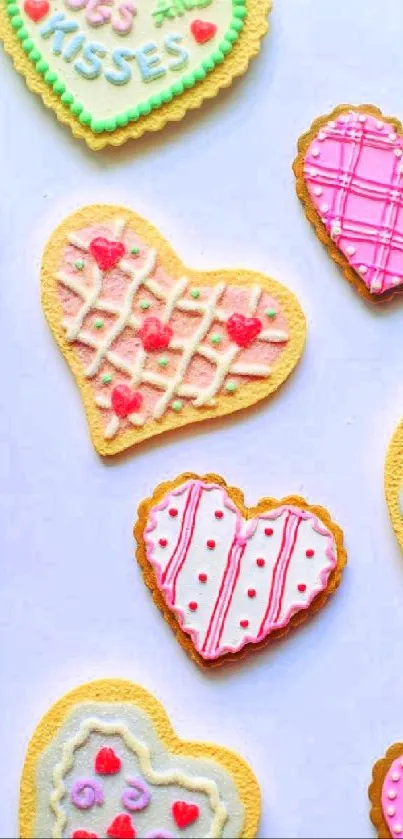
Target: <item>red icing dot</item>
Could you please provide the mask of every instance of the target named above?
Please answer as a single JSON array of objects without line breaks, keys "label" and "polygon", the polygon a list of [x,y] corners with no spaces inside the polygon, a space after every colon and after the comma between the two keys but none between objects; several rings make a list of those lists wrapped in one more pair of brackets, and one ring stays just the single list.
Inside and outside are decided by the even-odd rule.
[{"label": "red icing dot", "polygon": [[315,552],[313,549],[310,549],[306,550],[306,557],[308,558],[312,558],[314,556]]},{"label": "red icing dot", "polygon": [[176,517],[178,514],[178,510],[176,508],[173,508],[169,509],[169,515],[172,517]]},{"label": "red icing dot", "polygon": [[216,544],[214,540],[210,539],[208,539],[206,545],[207,543],[207,547],[211,550],[215,548]]},{"label": "red icing dot", "polygon": [[250,588],[247,593],[249,598],[254,598],[256,595],[256,590],[252,588]]},{"label": "red icing dot", "polygon": [[298,591],[301,592],[305,592],[306,590],[306,584],[300,583],[302,584],[298,584]]},{"label": "red icing dot", "polygon": [[240,622],[240,626],[245,629],[249,626],[249,621],[246,619],[242,619]]},{"label": "red icing dot", "polygon": [[162,547],[166,547],[167,545],[167,539],[165,538],[160,538],[159,541],[159,545]]},{"label": "red icing dot", "polygon": [[193,601],[192,600],[189,604],[189,609],[192,611],[196,611],[198,607],[198,606],[197,602]]},{"label": "red icing dot", "polygon": [[266,536],[272,536],[273,534],[273,529],[271,528],[265,528],[265,532],[264,530]]},{"label": "red icing dot", "polygon": [[265,559],[263,558],[257,558],[256,563],[258,567],[264,567],[265,565]]},{"label": "red icing dot", "polygon": [[224,514],[223,513],[221,510],[216,510],[215,513],[215,518],[218,519],[222,519]]},{"label": "red icing dot", "polygon": [[208,582],[207,581],[208,578],[206,573],[200,573],[198,577],[199,581],[202,583]]}]

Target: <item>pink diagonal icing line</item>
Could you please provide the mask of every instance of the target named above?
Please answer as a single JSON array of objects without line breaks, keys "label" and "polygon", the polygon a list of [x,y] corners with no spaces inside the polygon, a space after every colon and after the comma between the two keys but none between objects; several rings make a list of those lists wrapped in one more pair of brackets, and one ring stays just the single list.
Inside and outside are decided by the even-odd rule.
[{"label": "pink diagonal icing line", "polygon": [[403,753],[399,758],[395,759],[390,767],[383,784],[382,793],[382,810],[390,832],[392,837],[401,837],[403,834]]},{"label": "pink diagonal icing line", "polygon": [[403,140],[391,123],[372,115],[350,109],[322,127],[309,147],[304,160],[304,176],[311,199],[333,241],[373,294],[380,294],[403,283]]}]

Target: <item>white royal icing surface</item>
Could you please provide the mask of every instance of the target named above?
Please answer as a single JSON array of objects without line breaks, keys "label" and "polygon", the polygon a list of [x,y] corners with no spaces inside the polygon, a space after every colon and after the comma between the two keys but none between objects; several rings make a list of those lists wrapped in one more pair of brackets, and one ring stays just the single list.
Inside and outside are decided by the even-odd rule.
[{"label": "white royal icing surface", "polygon": [[[178,617],[182,629],[190,635],[197,650],[205,659],[215,659],[227,652],[236,652],[249,642],[257,643],[273,631],[286,625],[295,612],[308,607],[317,593],[326,588],[330,572],[336,565],[336,547],[333,535],[316,516],[297,507],[284,505],[246,522],[222,487],[192,479],[169,494],[151,510],[145,532],[145,540],[148,559],[155,569],[158,584],[168,604]],[[212,549],[206,543],[211,540],[216,544]],[[264,534],[268,527],[273,531],[271,535]],[[177,509],[177,516],[170,515],[172,509]],[[216,519],[216,510],[224,515]],[[201,582],[199,574],[207,576]]]}]

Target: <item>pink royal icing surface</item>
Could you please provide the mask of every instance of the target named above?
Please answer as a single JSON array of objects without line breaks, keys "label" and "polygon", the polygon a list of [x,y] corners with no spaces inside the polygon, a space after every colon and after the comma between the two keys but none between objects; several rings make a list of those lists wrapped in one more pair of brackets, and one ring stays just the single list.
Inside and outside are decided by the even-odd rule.
[{"label": "pink royal icing surface", "polygon": [[393,125],[372,115],[351,110],[330,121],[322,127],[309,147],[304,162],[304,177],[313,203],[333,241],[372,293],[380,294],[401,284],[403,280],[403,141]]},{"label": "pink royal icing surface", "polygon": [[393,761],[385,778],[382,789],[382,806],[383,814],[392,837],[400,837],[403,833],[403,755]]},{"label": "pink royal icing surface", "polygon": [[221,486],[192,479],[165,496],[162,502],[151,509],[145,532],[147,556],[156,573],[157,581],[167,603],[178,618],[181,628],[190,635],[199,654],[206,659],[215,659],[228,652],[236,652],[248,643],[258,643],[276,629],[283,628],[297,611],[308,608],[316,595],[326,587],[331,570],[337,565],[336,548],[333,535],[319,519],[311,513],[291,505],[283,505],[254,519],[245,521],[225,490]]}]

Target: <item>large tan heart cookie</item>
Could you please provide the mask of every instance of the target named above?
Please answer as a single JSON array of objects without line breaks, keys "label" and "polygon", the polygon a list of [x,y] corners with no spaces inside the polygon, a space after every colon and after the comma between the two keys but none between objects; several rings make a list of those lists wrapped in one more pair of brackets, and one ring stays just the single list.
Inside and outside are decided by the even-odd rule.
[{"label": "large tan heart cookie", "polygon": [[162,705],[142,687],[120,679],[106,679],[85,684],[63,696],[42,718],[29,744],[21,780],[19,836],[23,839],[100,839],[104,837],[111,839],[173,839],[179,835],[201,839],[252,839],[257,831],[260,815],[260,790],[252,770],[238,754],[216,745],[182,740],[176,735]]},{"label": "large tan heart cookie", "polygon": [[304,499],[292,496],[279,501],[265,497],[253,508],[246,508],[241,490],[228,486],[219,475],[198,476],[189,472],[158,486],[151,497],[141,503],[134,533],[137,541],[137,558],[155,602],[184,648],[200,666],[210,666],[228,661],[252,646],[258,647],[285,634],[323,606],[329,596],[339,584],[346,559],[342,532],[324,508],[309,505]]},{"label": "large tan heart cookie", "polygon": [[30,89],[40,95],[45,105],[54,111],[59,121],[69,126],[75,137],[84,139],[92,149],[97,150],[109,144],[117,146],[148,131],[160,130],[167,122],[180,120],[188,110],[198,108],[205,99],[211,98],[246,71],[250,60],[259,52],[261,40],[267,29],[272,0],[59,0],[0,0],[0,34],[17,70],[24,76]]},{"label": "large tan heart cookie", "polygon": [[305,318],[294,295],[274,280],[255,272],[237,269],[202,272],[186,268],[155,228],[132,211],[120,207],[96,205],[82,209],[65,220],[50,238],[44,254],[42,268],[42,301],[49,325],[80,387],[94,446],[101,455],[112,455],[155,435],[192,423],[224,415],[249,406],[275,392],[290,374],[299,360],[305,341]]}]

